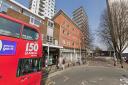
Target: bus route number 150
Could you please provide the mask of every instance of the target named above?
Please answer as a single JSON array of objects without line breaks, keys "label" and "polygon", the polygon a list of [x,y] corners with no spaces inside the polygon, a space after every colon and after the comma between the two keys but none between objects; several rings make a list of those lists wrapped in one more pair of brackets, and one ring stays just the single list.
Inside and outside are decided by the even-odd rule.
[{"label": "bus route number 150", "polygon": [[[37,53],[38,49],[38,44],[36,43],[27,43],[26,46],[26,54],[35,54]],[[35,52],[36,52],[36,53],[35,53]]]}]

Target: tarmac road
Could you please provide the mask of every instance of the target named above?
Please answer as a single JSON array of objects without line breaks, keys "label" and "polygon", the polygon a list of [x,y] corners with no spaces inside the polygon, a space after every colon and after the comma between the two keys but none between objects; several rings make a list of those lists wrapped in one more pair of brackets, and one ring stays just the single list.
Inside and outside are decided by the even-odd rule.
[{"label": "tarmac road", "polygon": [[46,85],[128,85],[128,72],[125,70],[111,67],[95,66],[80,66],[78,67],[74,67],[64,71],[65,72],[62,72],[59,74],[51,78],[50,77],[50,82]]}]

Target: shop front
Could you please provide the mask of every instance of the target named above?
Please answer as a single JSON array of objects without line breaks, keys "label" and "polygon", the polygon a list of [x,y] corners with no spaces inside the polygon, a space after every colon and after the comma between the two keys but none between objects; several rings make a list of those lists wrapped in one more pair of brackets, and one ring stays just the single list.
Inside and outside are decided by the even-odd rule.
[{"label": "shop front", "polygon": [[43,57],[44,65],[45,67],[53,65],[58,65],[58,61],[60,54],[60,49],[63,48],[63,47],[51,45],[43,44],[43,50],[44,56]]}]

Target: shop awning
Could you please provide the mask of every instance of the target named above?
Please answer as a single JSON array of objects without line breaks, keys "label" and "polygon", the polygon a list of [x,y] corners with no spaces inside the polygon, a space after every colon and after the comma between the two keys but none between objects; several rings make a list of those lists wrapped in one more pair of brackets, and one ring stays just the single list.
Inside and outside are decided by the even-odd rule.
[{"label": "shop awning", "polygon": [[49,47],[47,46],[54,48],[61,48],[59,49],[64,48],[62,46],[52,45],[46,44],[43,44],[43,46]]}]

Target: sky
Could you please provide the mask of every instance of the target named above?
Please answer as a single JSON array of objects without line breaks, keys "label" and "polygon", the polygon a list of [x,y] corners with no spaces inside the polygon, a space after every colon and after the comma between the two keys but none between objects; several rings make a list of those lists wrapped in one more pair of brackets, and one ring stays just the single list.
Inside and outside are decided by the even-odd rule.
[{"label": "sky", "polygon": [[20,3],[28,8],[29,6],[29,0],[14,0]]},{"label": "sky", "polygon": [[101,42],[98,36],[98,33],[97,32],[99,27],[100,19],[102,13],[106,7],[106,0],[56,0],[56,8],[57,10],[62,9],[65,13],[71,17],[72,17],[72,11],[76,9],[81,6],[83,6],[88,16],[89,24],[90,29],[91,33],[93,36],[95,40],[94,41],[94,45],[98,46],[103,49],[105,50],[106,49],[105,45],[100,43]]},{"label": "sky", "polygon": [[[92,33],[95,40],[94,44],[97,46],[99,46],[103,49],[105,49],[104,45],[100,43],[100,41],[98,37],[96,36],[98,36],[97,33],[100,21],[100,17],[103,11],[106,7],[106,3],[105,1],[107,0],[56,0],[56,9],[57,11],[61,9],[69,16],[72,18],[72,14],[73,10],[77,9],[78,7],[82,6],[84,7],[87,14],[88,15],[89,25],[91,33],[91,35]],[[23,5],[28,6],[26,1],[29,1],[27,0],[15,0],[21,2]]]}]

